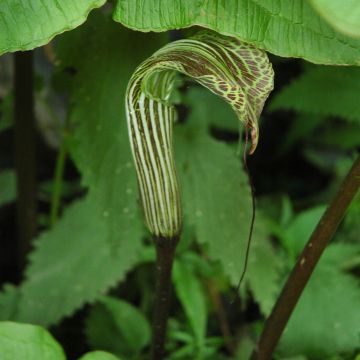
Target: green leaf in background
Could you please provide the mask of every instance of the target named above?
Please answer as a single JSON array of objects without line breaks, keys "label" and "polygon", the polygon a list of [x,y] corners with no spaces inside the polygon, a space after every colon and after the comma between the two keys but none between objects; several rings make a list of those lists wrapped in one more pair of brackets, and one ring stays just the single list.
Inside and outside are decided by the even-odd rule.
[{"label": "green leaf in background", "polygon": [[174,262],[173,280],[177,296],[181,302],[195,336],[197,349],[200,355],[203,351],[204,343],[206,337],[207,315],[206,297],[202,285],[190,264],[185,263],[187,262],[179,260]]},{"label": "green leaf in background", "polygon": [[336,32],[322,19],[317,14],[306,0],[182,0],[149,0],[145,2],[141,0],[117,0],[113,19],[133,29],[143,31],[163,31],[171,29],[177,29],[197,25],[212,29],[225,35],[233,36],[276,54],[285,57],[301,57],[311,62],[325,64],[339,64],[360,65],[360,41]]},{"label": "green leaf in background", "polygon": [[281,260],[275,251],[264,229],[263,221],[260,212],[257,217],[258,231],[256,238],[254,238],[251,244],[247,273],[245,275],[245,279],[252,293],[254,298],[260,306],[262,313],[266,315],[270,314],[270,312],[277,298],[280,280],[280,270],[282,265]]},{"label": "green leaf in background", "polygon": [[281,145],[281,151],[286,152],[291,146],[299,141],[303,140],[310,137],[315,133],[317,138],[317,132],[319,127],[329,119],[326,116],[312,113],[301,112],[301,113],[296,114],[296,116],[290,125],[289,131],[287,133]]},{"label": "green leaf in background", "polygon": [[349,0],[345,1],[333,0],[310,0],[310,2],[313,6],[316,11],[333,27],[339,31],[347,35],[359,38],[360,36],[360,4],[358,0]]},{"label": "green leaf in background", "polygon": [[90,17],[83,32],[64,34],[58,46],[59,61],[62,68],[73,67],[79,70],[75,78],[71,99],[72,105],[70,121],[75,130],[69,140],[71,154],[83,176],[83,182],[90,190],[90,196],[99,207],[99,218],[106,223],[109,230],[108,241],[117,246],[134,242],[138,244],[142,220],[138,213],[137,188],[126,123],[124,102],[126,86],[132,72],[138,63],[163,43],[163,36],[134,33],[121,27],[109,19],[99,15]]},{"label": "green leaf in background", "polygon": [[[357,242],[353,243],[344,242],[346,230],[342,225],[337,232],[335,239],[327,248],[322,256],[291,317],[280,342],[279,351],[281,355],[285,357],[305,355],[312,359],[324,359],[329,356],[341,353],[350,353],[360,346],[360,309],[358,305],[360,298],[360,289],[358,279],[348,272],[360,264],[360,246]],[[325,206],[317,206],[301,212],[283,225],[284,231],[278,233],[283,236],[282,243],[288,252],[285,256],[286,262],[294,263],[298,254],[302,249],[325,210]]]},{"label": "green leaf in background", "polygon": [[345,150],[350,149],[356,149],[360,144],[360,123],[326,123],[324,128],[321,129],[321,138],[314,134],[312,141],[316,144],[318,144],[330,146],[334,146]]},{"label": "green leaf in background", "polygon": [[284,109],[330,116],[338,116],[351,121],[360,122],[360,108],[358,104],[360,89],[360,69],[353,67],[314,67],[306,71],[290,84],[282,89],[272,100],[269,109],[272,110]]},{"label": "green leaf in background", "polygon": [[63,350],[56,340],[52,337],[48,331],[38,326],[26,324],[22,324],[11,322],[0,322],[0,352],[2,360],[65,360],[65,355]]},{"label": "green leaf in background", "polygon": [[[35,249],[30,256],[30,264],[26,270],[26,281],[20,286],[20,300],[16,317],[17,321],[36,323],[46,326],[58,322],[62,317],[70,315],[86,302],[93,302],[99,295],[124,278],[125,274],[137,261],[137,249],[139,248],[140,234],[130,241],[124,243],[119,251],[107,241],[110,230],[105,221],[101,221],[101,217],[93,200],[85,199],[70,206],[54,229],[43,233],[35,242]],[[133,231],[139,231],[137,226]]]},{"label": "green leaf in background", "polygon": [[83,175],[83,182],[89,189],[86,199],[69,207],[64,216],[51,231],[43,233],[36,242],[36,246],[30,257],[30,264],[26,271],[26,280],[20,288],[21,298],[16,316],[17,320],[45,325],[54,324],[63,317],[71,314],[85,303],[94,301],[99,295],[124,278],[125,274],[137,263],[144,230],[138,213],[136,184],[127,133],[124,106],[124,95],[128,79],[137,62],[148,55],[161,42],[160,37],[135,33],[123,29],[100,13],[96,13],[83,27],[59,37],[57,54],[60,66],[67,67],[71,66],[78,70],[72,86],[73,92],[70,100],[73,105],[70,116],[73,132],[68,135],[72,155]]},{"label": "green leaf in background", "polygon": [[214,94],[207,90],[201,87],[191,87],[184,98],[182,99],[182,103],[188,106],[191,112],[194,104],[194,99],[203,106],[196,107],[197,115],[190,120],[194,122],[193,126],[199,127],[199,131],[206,131],[210,128],[213,127],[229,131],[238,132],[241,125],[238,120],[234,111],[224,101]]},{"label": "green leaf in background", "polygon": [[[175,140],[176,154],[183,195],[183,199],[185,219],[194,227],[197,239],[201,243],[209,244],[209,257],[222,261],[226,273],[230,276],[232,284],[237,282],[243,266],[245,250],[249,230],[251,206],[250,192],[245,175],[242,171],[240,163],[231,149],[226,145],[216,141],[204,134],[195,135],[180,128],[175,128]],[[189,118],[189,122],[195,120]]]},{"label": "green leaf in background", "polygon": [[126,356],[131,357],[138,356],[143,348],[149,344],[151,332],[149,323],[142,313],[134,306],[124,301],[109,297],[101,297],[99,301],[91,310],[86,322],[86,333],[88,341],[93,348],[106,350],[121,356]]},{"label": "green leaf in background", "polygon": [[107,352],[101,351],[95,351],[88,353],[81,357],[79,360],[122,360],[122,359],[115,356],[114,355]]},{"label": "green leaf in background", "polygon": [[[180,184],[183,196],[185,222],[193,226],[197,240],[201,243],[208,244],[208,254],[211,259],[221,261],[226,275],[229,276],[232,285],[237,285],[244,265],[245,254],[251,217],[251,199],[249,185],[241,164],[231,147],[218,141],[213,140],[207,133],[205,126],[199,128],[199,124],[211,124],[211,114],[203,110],[207,105],[205,99],[188,96],[186,102],[190,107],[190,115],[185,126],[181,125],[175,127],[175,152],[180,178]],[[265,314],[269,311],[276,295],[278,274],[277,262],[274,251],[264,231],[265,227],[260,216],[255,224],[247,277],[247,282]],[[222,105],[214,114],[220,117]],[[189,91],[190,96],[195,92]],[[210,116],[208,120],[203,116]]]},{"label": "green leaf in background", "polygon": [[6,320],[13,319],[17,311],[17,308],[19,300],[19,292],[18,288],[10,284],[5,284],[2,289],[1,293],[0,294],[0,321],[4,321]]},{"label": "green leaf in background", "polygon": [[60,2],[56,0],[48,0],[44,1],[38,0],[27,1],[21,0],[2,0],[0,3],[0,54],[10,51],[27,50],[46,44],[56,35],[68,30],[75,28],[84,22],[89,12],[93,9],[99,7],[105,3],[105,0],[80,0],[76,1],[68,0],[63,0]]},{"label": "green leaf in background", "polygon": [[14,201],[16,198],[16,175],[14,171],[12,170],[5,170],[0,172],[0,206],[1,206]]},{"label": "green leaf in background", "polygon": [[279,350],[281,354],[292,355],[305,355],[311,358],[323,359],[334,354],[351,352],[360,346],[359,336],[360,332],[360,289],[358,280],[352,276],[325,265],[323,258],[315,270],[296,307],[281,339]]},{"label": "green leaf in background", "polygon": [[294,260],[304,247],[306,243],[309,239],[312,233],[326,209],[326,206],[317,206],[317,207],[306,210],[298,214],[286,227],[286,238],[283,243],[287,248],[288,252],[293,256]]}]

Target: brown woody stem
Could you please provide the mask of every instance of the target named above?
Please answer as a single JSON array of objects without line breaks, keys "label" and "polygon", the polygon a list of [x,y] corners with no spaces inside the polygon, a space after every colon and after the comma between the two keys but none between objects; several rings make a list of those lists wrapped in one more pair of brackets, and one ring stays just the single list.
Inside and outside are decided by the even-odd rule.
[{"label": "brown woody stem", "polygon": [[322,217],[313,233],[298,259],[265,325],[263,332],[251,358],[253,360],[270,360],[282,333],[313,271],[329,241],[333,236],[345,213],[356,194],[360,185],[360,155],[355,162],[347,175],[334,199]]},{"label": "brown woody stem", "polygon": [[157,255],[156,264],[156,287],[153,322],[153,334],[151,352],[151,360],[163,360],[165,353],[164,348],[166,336],[167,322],[170,307],[171,297],[171,276],[176,246],[178,242],[178,238],[171,239],[161,238],[156,238],[156,251]]}]

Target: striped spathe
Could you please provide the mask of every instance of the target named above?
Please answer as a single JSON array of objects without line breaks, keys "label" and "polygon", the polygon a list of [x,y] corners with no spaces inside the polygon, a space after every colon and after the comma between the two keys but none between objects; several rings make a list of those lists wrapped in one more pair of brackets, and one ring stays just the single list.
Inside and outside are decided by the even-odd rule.
[{"label": "striped spathe", "polygon": [[237,114],[239,119],[250,130],[252,141],[251,153],[255,150],[258,139],[258,127],[257,122],[265,101],[273,87],[273,71],[265,52],[253,46],[232,38],[205,31],[190,39],[176,41],[166,45],[141,64],[134,73],[129,82],[126,95],[126,109],[130,141],[136,169],[140,195],[146,223],[151,233],[158,237],[171,238],[178,237],[181,231],[182,221],[181,200],[173,153],[173,143],[174,107],[170,104],[169,99],[173,88],[175,72],[177,71],[189,76],[229,103]]}]

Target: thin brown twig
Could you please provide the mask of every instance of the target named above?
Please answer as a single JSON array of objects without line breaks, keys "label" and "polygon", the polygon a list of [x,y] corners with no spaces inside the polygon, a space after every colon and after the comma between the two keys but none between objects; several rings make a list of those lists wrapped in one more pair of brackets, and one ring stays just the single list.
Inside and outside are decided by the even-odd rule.
[{"label": "thin brown twig", "polygon": [[270,360],[282,333],[313,271],[328,243],[334,234],[351,202],[355,196],[360,186],[360,155],[355,162],[347,175],[334,199],[322,217],[313,233],[298,259],[266,323],[257,346],[256,346],[252,355],[251,360]]},{"label": "thin brown twig", "polygon": [[225,346],[228,351],[230,355],[234,355],[235,351],[235,346],[232,340],[232,335],[229,324],[223,304],[219,291],[214,281],[210,280],[207,282],[211,301],[214,306],[218,319],[220,327],[223,337]]}]

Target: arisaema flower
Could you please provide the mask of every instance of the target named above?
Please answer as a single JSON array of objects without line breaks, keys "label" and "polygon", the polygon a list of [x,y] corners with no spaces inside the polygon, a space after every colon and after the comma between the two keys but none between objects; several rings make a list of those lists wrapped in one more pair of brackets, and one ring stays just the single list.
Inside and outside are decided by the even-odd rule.
[{"label": "arisaema flower", "polygon": [[135,71],[128,85],[126,99],[126,107],[129,133],[137,174],[142,204],[147,225],[151,233],[158,237],[169,239],[177,238],[181,231],[182,222],[180,193],[173,154],[172,137],[175,110],[170,101],[170,96],[174,86],[174,77],[177,71],[190,77],[229,103],[250,134],[252,143],[250,153],[254,152],[258,142],[258,120],[266,100],[273,87],[273,70],[266,53],[253,45],[242,42],[240,40],[205,31],[192,38],[177,41],[167,44],[142,63]]}]

